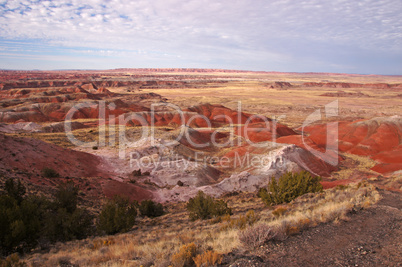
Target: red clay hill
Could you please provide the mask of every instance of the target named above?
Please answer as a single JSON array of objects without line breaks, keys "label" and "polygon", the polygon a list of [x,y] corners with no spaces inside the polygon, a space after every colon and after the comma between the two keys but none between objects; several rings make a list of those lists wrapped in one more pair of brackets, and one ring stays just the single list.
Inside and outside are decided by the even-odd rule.
[{"label": "red clay hill", "polygon": [[[402,169],[402,118],[399,116],[385,117],[349,122],[339,122],[339,151],[363,156],[367,156],[379,162],[372,170],[385,174],[397,171]],[[309,134],[308,138],[310,143],[321,148],[325,147],[326,143],[326,124],[304,127],[304,131]]]},{"label": "red clay hill", "polygon": [[[60,182],[74,181],[85,194],[90,195],[96,199],[100,199],[104,195],[111,197],[116,194],[122,194],[127,196],[132,200],[142,201],[141,200],[153,198],[153,194],[148,190],[133,184],[124,183],[120,181],[110,179],[118,175],[113,171],[114,167],[107,162],[104,158],[87,153],[64,148],[35,139],[29,138],[17,138],[0,134],[0,151],[2,151],[0,158],[0,173],[10,172],[30,184],[41,187],[56,187]],[[57,171],[60,177],[44,177],[42,171],[46,167]]]}]

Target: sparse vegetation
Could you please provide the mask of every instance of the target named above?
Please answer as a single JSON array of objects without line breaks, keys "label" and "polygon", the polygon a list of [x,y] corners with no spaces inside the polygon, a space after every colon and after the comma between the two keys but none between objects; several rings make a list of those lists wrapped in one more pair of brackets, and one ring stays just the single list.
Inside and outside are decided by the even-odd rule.
[{"label": "sparse vegetation", "polygon": [[[373,185],[363,183],[359,186],[351,184],[342,190],[334,188],[317,193],[304,195],[294,200],[289,204],[281,205],[287,209],[281,216],[274,215],[272,211],[266,208],[261,211],[265,204],[258,198],[248,198],[244,202],[242,194],[228,198],[228,202],[233,203],[232,207],[241,218],[245,218],[248,212],[251,217],[251,208],[255,209],[256,222],[251,226],[246,223],[246,227],[242,230],[237,227],[221,227],[229,221],[234,221],[238,219],[223,215],[221,223],[213,224],[203,220],[197,221],[185,220],[186,208],[182,203],[174,204],[175,213],[169,213],[156,221],[145,219],[138,225],[139,229],[132,232],[116,235],[112,237],[101,237],[89,238],[79,243],[69,243],[63,244],[58,252],[53,253],[37,254],[33,257],[42,260],[43,265],[50,265],[60,258],[68,257],[71,263],[85,266],[114,265],[134,264],[136,266],[165,266],[174,265],[172,261],[173,255],[180,254],[180,247],[187,246],[186,252],[191,251],[188,245],[194,243],[196,252],[193,254],[191,264],[196,264],[203,254],[203,263],[207,257],[213,258],[212,251],[215,255],[228,253],[243,244],[238,236],[245,234],[248,229],[252,232],[256,226],[267,229],[271,229],[268,239],[275,235],[274,240],[281,240],[308,227],[314,226],[320,223],[333,222],[347,219],[349,212],[357,211],[378,201],[379,195]],[[175,258],[184,259],[176,255]]]},{"label": "sparse vegetation", "polygon": [[197,267],[204,267],[215,266],[222,263],[223,256],[221,254],[217,253],[212,250],[208,250],[203,253],[204,254],[199,254],[195,257],[193,258],[194,262]]},{"label": "sparse vegetation", "polygon": [[192,266],[194,262],[193,258],[196,256],[197,246],[193,243],[192,243],[181,246],[178,253],[172,255],[172,257],[171,261],[173,266],[175,267]]},{"label": "sparse vegetation", "polygon": [[49,211],[45,214],[45,230],[44,234],[51,242],[62,241],[66,241],[76,239],[81,239],[87,237],[92,231],[92,217],[86,209],[77,207],[78,201],[78,189],[72,181],[67,183],[63,183],[58,186],[54,201],[50,205]]},{"label": "sparse vegetation", "polygon": [[28,248],[35,246],[36,242],[39,237],[39,233],[41,229],[41,220],[43,213],[42,205],[40,198],[23,198],[24,190],[19,180],[16,184],[12,179],[8,179],[6,183],[7,193],[0,196],[0,254],[8,254],[11,252]]},{"label": "sparse vegetation", "polygon": [[42,176],[46,178],[55,178],[59,177],[59,173],[55,170],[51,168],[47,167],[46,167],[41,170],[41,172]]},{"label": "sparse vegetation", "polygon": [[19,179],[18,179],[17,183],[16,181],[15,183],[13,179],[7,179],[5,183],[5,190],[10,197],[14,199],[19,203],[21,203],[26,192],[26,190]]},{"label": "sparse vegetation", "polygon": [[79,190],[71,183],[60,186],[56,194],[56,200],[52,201],[34,195],[24,196],[26,190],[20,181],[16,182],[12,179],[8,179],[5,184],[6,194],[0,196],[0,249],[2,254],[8,254],[14,251],[24,252],[25,250],[37,246],[40,239],[42,244],[50,242],[63,241],[85,238],[90,233],[91,221],[91,217],[85,209],[78,208],[76,199]]},{"label": "sparse vegetation", "polygon": [[312,176],[308,171],[303,171],[299,173],[293,173],[289,172],[280,177],[278,181],[274,178],[272,178],[268,185],[267,189],[260,190],[259,195],[262,199],[267,205],[274,205],[284,203],[288,203],[294,199],[304,194],[308,193],[312,193],[319,192],[323,190],[322,185],[318,182],[320,182],[321,178],[316,176]]},{"label": "sparse vegetation", "polygon": [[245,215],[240,215],[239,218],[231,218],[229,214],[226,215],[222,217],[223,224],[220,230],[224,230],[232,228],[233,229],[240,229],[240,230],[244,229],[249,226],[253,225],[258,220],[258,216],[255,214],[254,210],[248,210]]},{"label": "sparse vegetation", "polygon": [[199,191],[195,197],[190,199],[187,204],[187,209],[189,212],[189,216],[191,220],[204,219],[208,219],[214,217],[221,216],[227,214],[232,215],[231,209],[227,205],[227,203],[222,200],[216,200],[212,197],[207,195],[203,192]]},{"label": "sparse vegetation", "polygon": [[239,239],[241,243],[244,247],[250,248],[254,248],[258,247],[262,245],[266,242],[274,238],[276,235],[275,231],[272,228],[265,224],[259,224],[242,231],[239,235]]},{"label": "sparse vegetation", "polygon": [[68,213],[69,212],[72,213],[77,208],[78,200],[78,196],[79,188],[75,186],[75,184],[71,181],[68,182],[59,184],[57,188],[58,189],[55,196],[56,198],[56,203],[58,207],[66,209]]},{"label": "sparse vegetation", "polygon": [[145,200],[141,202],[139,206],[139,210],[142,216],[153,217],[157,217],[163,215],[164,213],[163,205],[161,203],[157,203],[151,200]]},{"label": "sparse vegetation", "polygon": [[17,253],[14,253],[5,258],[4,260],[0,259],[0,267],[23,267],[27,266],[25,262],[20,260],[20,258]]},{"label": "sparse vegetation", "polygon": [[135,222],[135,219],[137,215],[137,204],[133,203],[126,197],[116,195],[112,200],[108,200],[103,207],[98,219],[97,227],[99,232],[109,234],[115,234],[121,232],[125,232],[131,229]]},{"label": "sparse vegetation", "polygon": [[[347,186],[342,189],[333,188],[317,194],[307,194],[298,198],[291,202],[292,206],[287,206],[285,211],[274,210],[271,217],[265,218],[261,220],[276,230],[278,235],[291,235],[299,232],[305,228],[316,225],[320,223],[335,222],[347,219],[349,213],[371,205],[379,200],[380,196],[373,186],[365,183],[360,185]],[[279,207],[276,209],[283,209],[286,207]],[[283,215],[278,216],[279,212]]]},{"label": "sparse vegetation", "polygon": [[283,206],[278,206],[280,207],[276,207],[275,210],[272,211],[272,214],[277,217],[283,216],[288,209],[287,207]]}]

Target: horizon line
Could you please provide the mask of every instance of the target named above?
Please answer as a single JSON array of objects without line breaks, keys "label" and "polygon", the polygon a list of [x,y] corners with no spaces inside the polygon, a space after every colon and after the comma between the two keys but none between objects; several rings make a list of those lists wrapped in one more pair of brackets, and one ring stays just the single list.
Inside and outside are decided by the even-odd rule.
[{"label": "horizon line", "polygon": [[211,72],[248,73],[262,73],[270,74],[268,73],[285,74],[309,74],[316,75],[320,74],[333,75],[366,76],[388,76],[397,77],[402,76],[402,74],[375,74],[373,73],[369,74],[365,73],[361,73],[323,72],[313,72],[309,71],[303,72],[288,71],[290,72],[282,71],[274,71],[252,70],[229,69],[213,68],[178,68],[172,67],[170,68],[125,68],[103,69],[73,69],[75,68],[69,69],[8,69],[0,68],[0,72],[3,71],[26,72],[52,72],[57,71],[61,72],[76,71],[89,71],[100,72],[104,71],[108,72],[113,71],[138,71],[161,72],[189,72],[187,71],[196,72]]}]

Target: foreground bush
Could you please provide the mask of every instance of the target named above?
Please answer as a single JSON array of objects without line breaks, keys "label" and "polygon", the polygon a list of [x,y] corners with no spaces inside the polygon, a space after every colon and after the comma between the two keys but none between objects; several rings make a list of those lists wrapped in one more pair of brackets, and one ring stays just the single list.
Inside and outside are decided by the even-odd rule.
[{"label": "foreground bush", "polygon": [[145,200],[143,201],[142,201],[139,207],[139,210],[142,216],[153,217],[157,217],[163,215],[164,213],[163,207],[161,203],[157,203],[151,200]]},{"label": "foreground bush", "polygon": [[274,238],[276,235],[275,231],[270,227],[267,225],[263,224],[259,224],[242,231],[239,235],[239,239],[241,243],[244,247],[250,248],[254,248],[258,247],[262,245],[266,242]]},{"label": "foreground bush", "polygon": [[41,197],[31,195],[27,196],[24,195],[26,190],[20,181],[15,182],[13,179],[7,179],[5,186],[6,194],[0,195],[0,254],[6,255],[15,251],[23,252],[38,245],[40,239],[42,244],[53,242],[84,238],[91,232],[92,219],[86,210],[77,208],[78,189],[72,183],[59,186],[56,195],[56,201],[51,201]]},{"label": "foreground bush", "polygon": [[60,241],[67,241],[75,239],[81,239],[87,237],[92,231],[92,217],[86,209],[79,208],[77,207],[78,201],[78,195],[79,189],[73,182],[61,183],[57,188],[57,191],[55,195],[55,199],[45,216],[45,230],[44,234],[51,242]]},{"label": "foreground bush", "polygon": [[135,222],[135,219],[137,215],[136,203],[131,203],[127,197],[120,196],[116,196],[111,200],[107,201],[107,202],[103,207],[98,219],[98,223],[97,227],[99,232],[103,232],[107,234],[115,234],[121,232],[126,232],[131,229]]},{"label": "foreground bush", "polygon": [[47,214],[46,221],[46,226],[45,235],[51,242],[62,241],[67,241],[77,239],[82,239],[87,237],[92,231],[92,217],[85,209],[77,208],[71,213],[64,208],[58,208],[58,209]]},{"label": "foreground bush", "polygon": [[56,199],[55,201],[58,207],[63,208],[64,208],[70,213],[74,212],[76,210],[78,202],[78,196],[79,188],[75,186],[75,184],[71,181],[69,182],[58,185],[56,195],[55,194]]},{"label": "foreground bush", "polygon": [[277,182],[275,178],[272,178],[268,185],[267,189],[260,190],[259,195],[262,199],[267,205],[274,205],[283,203],[287,203],[300,196],[307,193],[313,193],[322,191],[324,189],[320,183],[321,177],[312,176],[309,172],[303,171],[299,173],[293,173],[289,172],[283,175]]},{"label": "foreground bush", "polygon": [[221,216],[227,214],[232,215],[231,209],[227,205],[227,203],[222,200],[216,200],[212,197],[207,195],[203,192],[199,191],[197,195],[189,200],[186,207],[189,212],[189,216],[191,220],[202,219],[208,219],[214,217]]},{"label": "foreground bush", "polygon": [[197,246],[193,243],[189,243],[191,244],[184,245],[180,248],[178,253],[172,255],[172,257],[171,261],[173,266],[175,267],[192,266],[194,262],[193,259],[196,255]]},{"label": "foreground bush", "polygon": [[16,182],[15,183],[13,179],[7,179],[5,183],[5,190],[10,197],[14,199],[19,203],[21,203],[26,192],[26,190],[24,186],[22,184],[20,180],[19,180]]},{"label": "foreground bush", "polygon": [[194,262],[197,267],[203,267],[216,266],[217,264],[221,264],[223,257],[222,255],[215,252],[211,250],[207,250],[202,254],[200,254],[193,258]]},{"label": "foreground bush", "polygon": [[26,248],[31,248],[35,246],[36,242],[39,237],[39,233],[42,228],[41,225],[44,211],[41,207],[41,205],[37,199],[29,198],[23,199],[20,203],[10,195],[2,195],[0,198],[0,254],[6,255],[17,250],[21,251]]},{"label": "foreground bush", "polygon": [[46,178],[55,178],[59,177],[59,173],[55,170],[51,168],[46,167],[41,170],[41,172],[42,176]]},{"label": "foreground bush", "polygon": [[5,259],[4,260],[0,259],[0,267],[23,267],[27,266],[25,262],[20,260],[20,259],[17,253],[13,253],[15,254],[12,254]]},{"label": "foreground bush", "polygon": [[244,229],[249,226],[253,225],[258,219],[258,217],[253,210],[249,210],[244,216],[240,214],[239,218],[234,218],[236,219],[231,218],[229,214],[220,219],[223,223],[223,224],[220,228],[220,230],[236,229],[240,229],[240,230]]}]

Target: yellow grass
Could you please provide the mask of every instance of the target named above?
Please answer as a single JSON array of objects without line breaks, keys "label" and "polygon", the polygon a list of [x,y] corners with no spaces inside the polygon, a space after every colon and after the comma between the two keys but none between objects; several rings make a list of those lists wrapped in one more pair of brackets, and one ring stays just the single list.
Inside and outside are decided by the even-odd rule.
[{"label": "yellow grass", "polygon": [[322,223],[337,222],[348,219],[348,213],[353,210],[358,211],[375,203],[380,199],[380,195],[371,184],[361,183],[327,190],[322,193],[303,195],[289,204],[280,206],[285,211],[279,216],[273,214],[273,209],[264,207],[259,199],[242,195],[228,198],[228,203],[233,209],[235,214],[230,219],[224,218],[220,220],[200,221],[189,221],[183,203],[175,204],[168,207],[169,213],[157,219],[138,219],[136,224],[138,229],[125,234],[119,234],[114,236],[90,238],[80,241],[74,241],[59,245],[48,253],[30,255],[25,259],[32,267],[34,262],[40,262],[40,266],[57,265],[59,261],[66,259],[72,263],[85,266],[170,266],[173,254],[177,254],[182,246],[193,243],[197,246],[197,256],[210,249],[219,254],[228,253],[241,246],[238,236],[240,231],[239,227],[224,227],[232,220],[238,220],[246,217],[247,212],[251,217],[249,210],[254,209],[254,216],[258,216],[260,219],[249,224],[266,224],[274,229],[277,233],[290,235],[301,231],[305,228]]}]

